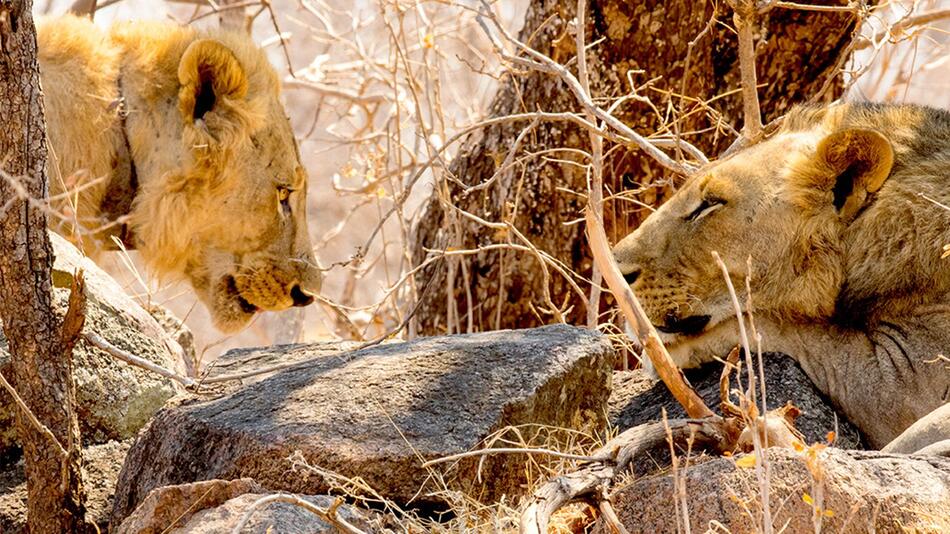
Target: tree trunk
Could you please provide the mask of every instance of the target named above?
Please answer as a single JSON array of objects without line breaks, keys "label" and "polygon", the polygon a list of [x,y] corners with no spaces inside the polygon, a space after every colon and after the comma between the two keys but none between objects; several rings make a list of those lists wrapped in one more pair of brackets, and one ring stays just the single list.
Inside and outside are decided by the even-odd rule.
[{"label": "tree trunk", "polygon": [[47,195],[47,143],[37,57],[37,45],[30,0],[0,0],[0,115],[4,124],[0,131],[0,164],[7,177],[0,181],[0,272],[0,317],[9,345],[13,370],[13,383],[28,408],[55,438],[45,433],[19,409],[17,416],[18,436],[23,449],[28,485],[28,529],[35,533],[66,533],[87,531],[80,470],[79,432],[74,410],[75,393],[72,380],[71,347],[72,337],[65,339],[61,315],[54,309],[51,290],[52,249],[47,234],[46,212],[19,197],[10,180],[16,180],[29,198],[44,200]]},{"label": "tree trunk", "polygon": [[[613,113],[640,133],[678,133],[711,156],[722,151],[734,140],[742,118],[738,48],[730,11],[719,1],[718,24],[708,24],[714,13],[713,3],[690,0],[590,0],[586,31],[591,91],[601,102],[630,94],[629,76],[641,97],[648,97],[656,107],[630,98]],[[591,276],[591,261],[581,220],[586,199],[586,161],[566,150],[532,158],[502,175],[488,188],[466,194],[454,180],[439,180],[417,225],[413,253],[416,264],[444,249],[471,249],[494,243],[523,244],[510,233],[481,225],[445,208],[444,201],[492,222],[510,221],[527,239],[583,277]],[[431,283],[415,315],[419,335],[474,330],[533,327],[556,319],[543,311],[545,282],[554,305],[566,304],[566,321],[584,325],[587,303],[554,270],[546,281],[534,253],[495,249],[468,256],[447,257],[448,266],[440,274],[437,261],[417,275],[420,287]],[[759,93],[764,122],[823,92],[822,98],[837,97],[842,87],[835,75],[855,29],[852,14],[773,9],[758,20],[756,40]],[[627,190],[622,199],[613,196],[605,204],[605,225],[613,243],[631,231],[648,212],[642,206],[657,206],[680,182],[681,177],[669,176],[651,159],[638,151],[605,145],[605,197]],[[573,95],[555,76],[523,70],[506,76],[489,112],[494,117],[537,111],[581,111]],[[546,0],[531,3],[519,39],[576,72],[575,41],[568,24],[575,16],[576,0]],[[494,174],[529,121],[487,127],[467,140],[447,172],[458,181],[469,186],[485,182]],[[588,133],[563,122],[540,122],[524,140],[517,157],[556,148],[590,150]],[[675,127],[661,121],[670,108],[683,118]],[[597,311],[609,309],[609,294],[602,299]],[[575,277],[585,294],[591,284]]]}]

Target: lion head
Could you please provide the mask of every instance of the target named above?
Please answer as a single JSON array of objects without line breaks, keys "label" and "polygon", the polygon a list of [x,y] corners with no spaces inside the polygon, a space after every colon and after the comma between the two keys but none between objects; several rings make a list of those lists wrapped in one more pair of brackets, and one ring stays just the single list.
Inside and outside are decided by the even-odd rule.
[{"label": "lion head", "polygon": [[[947,214],[921,197],[921,192],[944,200],[943,167],[932,161],[936,152],[926,139],[943,139],[950,130],[950,121],[945,113],[918,107],[846,104],[823,109],[800,109],[792,112],[778,132],[765,141],[703,167],[639,227],[614,247],[614,256],[648,316],[670,345],[687,343],[735,317],[734,305],[722,272],[711,253],[718,252],[742,300],[748,275],[756,313],[783,322],[827,322],[861,324],[918,303],[947,289],[948,276],[938,274],[942,227],[925,221],[944,221]],[[702,362],[676,362],[690,365]]]},{"label": "lion head", "polygon": [[307,218],[307,177],[289,121],[281,104],[278,77],[264,55],[246,36],[223,32],[202,36],[187,28],[133,23],[114,32],[113,37],[125,49],[120,83],[128,111],[125,127],[139,183],[130,215],[135,244],[150,267],[161,277],[185,277],[211,312],[217,328],[232,332],[244,326],[256,312],[309,305],[320,289],[322,277],[309,240]]}]

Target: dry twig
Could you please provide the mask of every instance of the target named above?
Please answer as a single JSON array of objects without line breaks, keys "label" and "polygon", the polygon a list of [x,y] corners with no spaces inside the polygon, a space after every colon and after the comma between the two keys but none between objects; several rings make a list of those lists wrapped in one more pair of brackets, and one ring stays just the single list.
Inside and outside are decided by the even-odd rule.
[{"label": "dry twig", "polygon": [[[634,459],[647,451],[663,446],[667,443],[668,433],[663,422],[655,422],[629,429],[608,442],[593,455],[597,460],[584,464],[576,471],[553,478],[535,491],[521,515],[520,534],[542,534],[547,532],[547,526],[552,514],[570,501],[580,499],[599,500],[600,493],[611,486],[617,476],[625,471]],[[701,420],[681,419],[669,421],[669,435],[677,446],[685,446],[690,440],[694,449],[712,450],[718,452],[731,449],[740,435],[735,420],[713,416]]]},{"label": "dry twig", "polygon": [[91,331],[83,333],[83,337],[86,341],[114,357],[125,362],[155,373],[167,378],[174,380],[189,388],[195,388],[198,384],[195,380],[178,374],[152,362],[116,347],[96,333]]},{"label": "dry twig", "polygon": [[761,113],[759,103],[755,60],[756,54],[753,39],[753,30],[758,11],[755,0],[731,0],[731,4],[734,10],[734,19],[739,39],[739,54],[743,96],[744,125],[742,131],[745,138],[753,141],[758,140],[762,133]]},{"label": "dry twig", "polygon": [[338,515],[337,511],[344,501],[339,497],[329,508],[325,510],[302,498],[291,494],[280,493],[263,497],[252,503],[232,530],[230,534],[241,534],[253,514],[259,509],[276,502],[287,503],[302,508],[315,515],[344,534],[366,534],[364,531],[354,526]]}]

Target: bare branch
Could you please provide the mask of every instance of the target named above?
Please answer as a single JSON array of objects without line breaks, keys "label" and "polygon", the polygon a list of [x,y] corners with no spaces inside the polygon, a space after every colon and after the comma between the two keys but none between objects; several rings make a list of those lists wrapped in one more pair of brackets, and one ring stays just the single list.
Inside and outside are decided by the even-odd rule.
[{"label": "bare branch", "polygon": [[[694,166],[676,161],[660,150],[652,143],[612,115],[594,104],[585,91],[579,80],[564,67],[549,57],[526,45],[510,34],[497,19],[486,0],[482,0],[482,9],[477,20],[486,34],[495,44],[497,52],[505,59],[514,64],[557,75],[568,87],[584,109],[634,142],[634,144],[664,167],[678,174],[687,175],[694,170]],[[495,29],[506,40],[528,55],[532,59],[526,59],[507,53],[497,40],[493,32],[488,26],[484,19],[491,21]],[[675,140],[679,143],[686,143],[681,140]]]},{"label": "bare branch", "polygon": [[756,22],[757,10],[755,0],[732,0],[731,3],[734,10],[734,20],[738,34],[739,42],[739,56],[743,95],[744,124],[742,129],[743,137],[752,140],[757,140],[761,136],[762,130],[761,116],[758,95],[755,57],[756,57],[753,35],[753,29]]},{"label": "bare branch", "polygon": [[639,340],[661,379],[691,418],[702,418],[714,414],[687,383],[680,369],[674,364],[655,329],[612,258],[603,226],[589,205],[586,211],[587,233],[594,260],[600,267],[607,283],[615,297],[626,319],[636,333]]},{"label": "bare branch", "polygon": [[893,24],[870,39],[863,39],[854,45],[854,50],[863,50],[885,40],[889,40],[902,38],[908,30],[929,24],[940,20],[944,20],[950,18],[950,8],[946,9],[941,9],[925,12],[917,15],[905,17]]},{"label": "bare branch", "polygon": [[366,532],[352,525],[336,513],[338,509],[343,503],[343,499],[339,498],[326,510],[321,508],[306,500],[291,494],[281,493],[264,497],[252,503],[232,530],[232,534],[241,534],[254,512],[272,503],[279,502],[291,504],[309,511],[344,534],[366,534]]},{"label": "bare branch", "polygon": [[197,383],[191,378],[182,376],[152,362],[116,347],[100,336],[96,333],[91,331],[83,333],[83,338],[93,345],[114,357],[125,362],[158,374],[162,376],[176,381],[189,388],[197,387]]},{"label": "bare branch", "polygon": [[426,468],[435,465],[471,457],[477,457],[495,454],[538,454],[552,456],[564,459],[583,461],[592,461],[597,459],[591,456],[570,454],[550,449],[517,447],[515,448],[490,448],[471,451],[447,456],[428,461],[422,464],[422,468]]}]

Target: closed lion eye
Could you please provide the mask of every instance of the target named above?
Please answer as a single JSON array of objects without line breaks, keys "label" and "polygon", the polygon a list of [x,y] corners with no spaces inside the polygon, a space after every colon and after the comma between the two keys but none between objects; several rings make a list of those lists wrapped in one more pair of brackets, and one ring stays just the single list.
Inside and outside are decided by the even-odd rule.
[{"label": "closed lion eye", "polygon": [[699,220],[727,203],[724,200],[715,198],[704,198],[694,210],[683,219],[690,221]]}]

